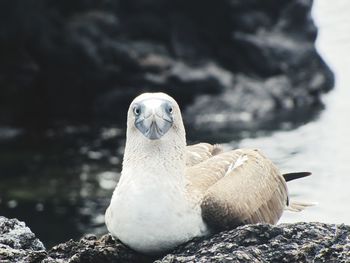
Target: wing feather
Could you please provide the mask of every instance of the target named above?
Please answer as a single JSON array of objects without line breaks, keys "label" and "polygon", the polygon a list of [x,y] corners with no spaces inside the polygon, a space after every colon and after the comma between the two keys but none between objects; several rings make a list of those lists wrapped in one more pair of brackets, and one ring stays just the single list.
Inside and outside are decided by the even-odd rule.
[{"label": "wing feather", "polygon": [[[201,186],[203,191],[206,186],[207,188],[203,196],[201,205],[203,218],[209,225],[215,228],[228,228],[237,226],[242,224],[264,222],[273,224],[277,222],[282,213],[287,201],[287,190],[286,183],[276,166],[268,159],[257,150],[245,149],[240,149],[233,151],[218,155],[201,164],[203,171],[210,172],[215,161],[218,166],[223,169],[219,171],[220,176],[215,175],[203,174],[202,177],[212,177],[205,186]],[[230,158],[234,165],[227,165],[223,160],[229,160]],[[235,164],[240,158],[242,163],[238,165]],[[224,159],[220,160],[221,155],[225,155]]]},{"label": "wing feather", "polygon": [[196,165],[188,167],[186,172],[186,176],[189,182],[189,191],[197,190],[203,197],[209,188],[223,178],[226,174],[232,164],[235,163],[240,156],[242,154],[240,150],[233,151],[222,153],[214,156]]},{"label": "wing feather", "polygon": [[186,161],[186,166],[190,167],[198,164],[202,162],[207,160],[213,156],[218,154],[222,152],[223,151],[220,145],[214,144],[216,145],[212,145],[208,143],[198,143],[198,144],[187,146]]}]

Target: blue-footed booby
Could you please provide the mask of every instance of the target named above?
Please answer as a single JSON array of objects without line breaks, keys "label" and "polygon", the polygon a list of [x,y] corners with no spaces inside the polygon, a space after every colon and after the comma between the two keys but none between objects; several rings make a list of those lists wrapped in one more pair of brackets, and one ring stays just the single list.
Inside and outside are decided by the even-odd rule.
[{"label": "blue-footed booby", "polygon": [[121,176],[105,215],[105,222],[110,233],[132,249],[145,254],[161,254],[195,237],[204,236],[219,230],[231,228],[244,224],[262,222],[276,224],[285,209],[300,211],[308,204],[289,202],[286,181],[306,176],[311,173],[294,173],[282,175],[277,167],[257,149],[238,149],[224,152],[219,146],[203,143],[187,146],[184,126],[179,106],[173,98],[163,93],[144,93],[133,100],[128,110],[126,143]]}]

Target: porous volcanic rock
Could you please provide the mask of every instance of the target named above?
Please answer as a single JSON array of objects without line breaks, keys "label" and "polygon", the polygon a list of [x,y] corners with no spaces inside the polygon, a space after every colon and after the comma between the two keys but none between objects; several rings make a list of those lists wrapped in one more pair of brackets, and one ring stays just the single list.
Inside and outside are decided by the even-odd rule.
[{"label": "porous volcanic rock", "polygon": [[281,224],[276,226],[265,224],[245,225],[234,229],[221,232],[209,237],[195,239],[180,246],[168,254],[152,258],[135,252],[124,245],[118,240],[113,239],[109,233],[99,238],[94,235],[87,235],[79,241],[70,240],[64,243],[55,246],[47,252],[42,244],[24,224],[15,219],[7,219],[0,216],[0,262],[33,262],[54,263],[73,262],[77,263],[140,262],[170,263],[177,262],[303,262],[346,263],[350,262],[350,226],[320,223],[305,223]]},{"label": "porous volcanic rock", "polygon": [[180,247],[156,263],[185,262],[291,262],[350,262],[350,226],[319,223],[296,223],[294,224],[283,224],[275,226],[265,224],[249,225],[242,226],[232,230],[219,233],[210,238],[192,241]]},{"label": "porous volcanic rock", "polygon": [[0,216],[0,262],[40,262],[40,260],[46,257],[46,253],[45,248],[41,241],[37,239],[34,233],[26,226],[24,222],[21,222],[16,219],[8,219],[4,217]]}]

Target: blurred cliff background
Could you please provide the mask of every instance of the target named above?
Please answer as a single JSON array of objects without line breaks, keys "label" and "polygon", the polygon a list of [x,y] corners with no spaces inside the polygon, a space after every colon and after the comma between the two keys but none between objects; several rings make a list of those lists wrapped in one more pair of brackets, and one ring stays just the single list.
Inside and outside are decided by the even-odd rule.
[{"label": "blurred cliff background", "polygon": [[[91,232],[105,233],[103,215],[120,174],[124,142],[126,111],[132,98],[144,91],[164,91],[175,97],[182,108],[190,142],[203,140],[222,143],[228,147],[260,147],[285,171],[308,170],[313,172],[313,177],[291,184],[292,197],[319,202],[319,205],[302,214],[286,214],[281,221],[318,221],[350,223],[350,209],[346,202],[350,198],[346,146],[350,146],[348,136],[350,132],[348,113],[350,109],[349,75],[350,21],[347,15],[350,10],[350,2],[343,0],[331,3],[326,0],[260,0],[188,1],[131,0],[75,1],[41,0],[0,0],[0,215],[24,220],[47,246]],[[336,88],[328,95],[323,95],[333,88],[336,79]],[[321,27],[317,43],[318,30],[314,20]]]}]

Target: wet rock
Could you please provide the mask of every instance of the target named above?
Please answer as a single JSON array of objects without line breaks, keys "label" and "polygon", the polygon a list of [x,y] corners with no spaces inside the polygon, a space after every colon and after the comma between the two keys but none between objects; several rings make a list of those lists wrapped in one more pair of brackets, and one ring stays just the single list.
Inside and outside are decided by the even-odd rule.
[{"label": "wet rock", "polygon": [[0,262],[37,262],[46,257],[46,253],[45,248],[40,240],[36,238],[35,234],[25,225],[25,223],[21,222],[16,219],[8,219],[4,217],[0,216]]},{"label": "wet rock", "polygon": [[[126,110],[131,99],[143,91],[164,91],[172,94],[184,110],[184,118],[188,125],[210,131],[223,128],[243,130],[253,127],[264,128],[285,119],[290,120],[297,111],[309,112],[321,105],[320,95],[333,87],[333,74],[318,54],[314,46],[317,30],[311,17],[312,0],[269,0],[262,3],[258,0],[188,1],[130,0],[108,1],[79,1],[73,4],[60,1],[31,0],[25,1],[0,1],[0,122],[24,125],[47,125],[58,120],[124,122]],[[221,103],[226,106],[224,111],[220,105],[210,105]]]},{"label": "wet rock", "polygon": [[259,80],[239,74],[234,78],[235,88],[218,95],[203,95],[197,96],[192,104],[186,108],[185,115],[186,124],[192,128],[189,133],[196,133],[196,136],[209,131],[213,133],[218,131],[222,133],[236,131],[265,129],[270,130],[279,128],[281,122],[289,121],[295,123],[301,122],[312,117],[321,107],[320,96],[310,96],[305,94],[311,91],[293,85],[292,81],[285,75],[272,76],[263,80]]},{"label": "wet rock", "polygon": [[[244,18],[239,15],[237,18],[243,26],[232,33],[232,43],[241,50],[241,54],[232,53],[231,67],[236,67],[244,72],[236,72],[231,85],[227,85],[225,91],[211,97],[206,94],[197,96],[194,102],[186,110],[185,119],[189,125],[193,126],[195,132],[206,131],[224,131],[262,129],[276,129],[282,120],[294,122],[298,119],[306,120],[313,116],[316,111],[323,107],[320,98],[321,93],[328,91],[334,85],[334,77],[329,69],[315,49],[314,42],[317,34],[317,30],[310,16],[312,1],[289,1],[280,11],[279,15],[269,19],[266,11],[255,6],[258,10],[253,15],[250,7],[248,13],[258,21],[253,26],[245,25]],[[228,57],[230,56],[232,49],[226,52]]]}]

